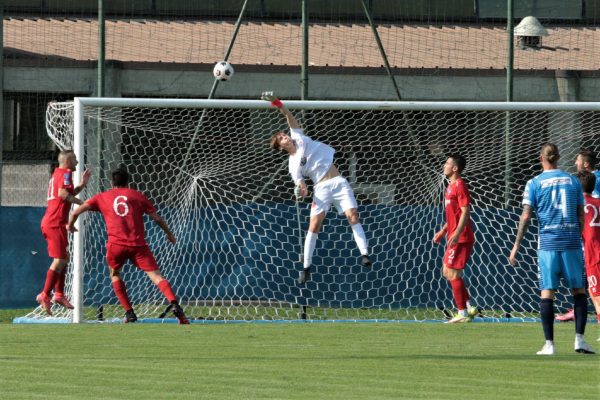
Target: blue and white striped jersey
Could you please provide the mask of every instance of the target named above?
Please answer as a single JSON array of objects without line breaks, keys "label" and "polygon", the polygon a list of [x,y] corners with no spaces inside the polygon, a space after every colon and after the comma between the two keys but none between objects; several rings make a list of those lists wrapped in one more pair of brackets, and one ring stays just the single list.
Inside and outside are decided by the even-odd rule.
[{"label": "blue and white striped jersey", "polygon": [[523,196],[523,204],[531,206],[536,212],[539,223],[539,240],[538,249],[542,250],[559,251],[575,249],[581,249],[581,236],[577,211],[579,206],[585,205],[581,186],[577,178],[557,169],[545,171],[527,182]]}]

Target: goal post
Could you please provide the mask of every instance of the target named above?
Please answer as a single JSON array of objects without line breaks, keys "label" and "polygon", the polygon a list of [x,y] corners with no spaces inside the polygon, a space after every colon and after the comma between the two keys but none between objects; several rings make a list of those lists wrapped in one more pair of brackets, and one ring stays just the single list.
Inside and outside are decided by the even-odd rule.
[{"label": "goal post", "polygon": [[[442,164],[449,153],[464,154],[468,163],[463,175],[470,188],[473,204],[471,213],[476,239],[474,252],[464,274],[471,297],[487,320],[524,319],[537,317],[536,227],[532,227],[524,242],[518,268],[509,267],[507,258],[516,232],[525,182],[540,172],[538,153],[544,141],[556,142],[562,154],[560,167],[573,172],[574,156],[582,147],[600,151],[600,103],[539,103],[284,101],[296,115],[308,136],[336,148],[335,163],[354,188],[374,264],[369,270],[358,265],[359,254],[346,218],[329,211],[315,248],[311,281],[298,285],[300,245],[297,238],[308,229],[310,199],[299,203],[300,221],[287,168],[287,156],[270,150],[267,142],[274,132],[287,129],[285,118],[267,102],[258,100],[212,100],[116,98],[75,98],[72,103],[49,104],[47,123],[54,142],[71,144],[80,162],[94,170],[88,186],[81,194],[84,199],[110,187],[110,171],[123,165],[132,174],[132,185],[146,194],[169,223],[179,242],[171,247],[157,227],[147,222],[147,238],[162,272],[171,283],[190,317],[209,321],[252,320],[443,320],[454,307],[450,286],[441,276],[443,247],[432,243],[433,233],[444,224]],[[100,215],[86,212],[79,220],[79,233],[73,235],[67,289],[76,308],[73,312],[55,308],[56,319],[46,317],[39,308],[19,320],[23,322],[67,320],[74,322],[120,320],[123,314],[112,291],[104,258],[106,235]],[[138,269],[128,266],[123,269],[130,296],[140,320],[162,320],[167,304],[152,283]],[[558,292],[556,307],[567,308],[571,301],[566,290]],[[73,177],[78,182],[81,169]]]},{"label": "goal post", "polygon": [[[76,229],[78,229],[78,233],[72,235],[72,265],[71,269],[73,278],[72,283],[72,298],[74,308],[72,318],[73,323],[79,323],[83,322],[83,311],[84,301],[83,297],[84,263],[84,243],[81,236],[85,234],[85,227],[79,219],[76,223]],[[77,183],[81,181],[82,172],[86,167],[85,161],[86,161],[84,134],[84,124],[83,105],[79,98],[75,98],[73,110],[73,150],[80,165],[73,173],[73,180]]]}]

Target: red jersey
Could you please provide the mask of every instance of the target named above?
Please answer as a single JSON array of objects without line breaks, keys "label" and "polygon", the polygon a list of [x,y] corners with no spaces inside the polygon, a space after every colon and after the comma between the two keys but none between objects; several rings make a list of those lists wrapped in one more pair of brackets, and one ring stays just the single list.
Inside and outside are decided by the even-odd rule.
[{"label": "red jersey", "polygon": [[105,221],[108,234],[108,243],[129,246],[143,246],[147,245],[145,238],[144,220],[142,215],[157,212],[152,203],[140,192],[127,188],[114,188],[94,196],[85,202],[90,206],[90,211],[100,211]]},{"label": "red jersey", "polygon": [[[470,205],[470,197],[466,183],[460,178],[449,184],[445,192],[445,206],[447,229],[447,234],[449,238],[455,231],[459,222],[461,214],[461,207],[465,207]],[[474,243],[474,236],[470,219],[465,227],[458,240],[459,243]]]},{"label": "red jersey", "polygon": [[600,266],[600,198],[595,198],[588,194],[584,193],[585,204],[584,208],[585,214],[584,216],[585,220],[584,227],[582,233],[584,244],[585,267]]},{"label": "red jersey", "polygon": [[49,181],[47,195],[47,207],[40,226],[49,228],[54,227],[63,227],[67,224],[69,214],[71,207],[71,203],[62,199],[59,195],[59,189],[63,188],[67,190],[71,195],[75,195],[75,191],[72,179],[72,171],[68,169],[57,168],[56,167]]}]

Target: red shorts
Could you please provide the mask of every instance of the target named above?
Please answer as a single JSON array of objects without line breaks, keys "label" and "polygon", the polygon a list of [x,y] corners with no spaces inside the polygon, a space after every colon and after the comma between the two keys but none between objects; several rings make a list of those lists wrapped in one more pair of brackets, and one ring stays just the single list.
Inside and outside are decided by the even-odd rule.
[{"label": "red shorts", "polygon": [[107,252],[106,257],[109,267],[115,270],[119,270],[124,265],[127,260],[131,260],[133,264],[142,270],[148,272],[155,271],[159,269],[154,257],[148,246],[127,246],[111,243],[107,243]]},{"label": "red shorts", "polygon": [[468,261],[473,249],[474,243],[459,243],[453,246],[447,248],[444,255],[443,264],[448,268],[459,270],[464,269]]},{"label": "red shorts", "polygon": [[586,271],[588,286],[590,292],[592,297],[596,297],[600,296],[600,264],[590,266],[586,266]]},{"label": "red shorts", "polygon": [[47,246],[48,252],[49,257],[57,259],[68,259],[68,236],[67,232],[66,227],[46,227],[42,226],[41,228],[43,236],[47,242]]}]

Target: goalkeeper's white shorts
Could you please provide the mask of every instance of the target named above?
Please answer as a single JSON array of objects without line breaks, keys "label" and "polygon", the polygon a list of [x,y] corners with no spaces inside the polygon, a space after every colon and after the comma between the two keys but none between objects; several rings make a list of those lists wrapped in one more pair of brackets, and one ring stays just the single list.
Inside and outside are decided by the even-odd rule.
[{"label": "goalkeeper's white shorts", "polygon": [[312,217],[320,214],[324,212],[328,212],[332,204],[334,204],[339,214],[342,214],[346,211],[353,208],[357,208],[357,204],[354,193],[351,186],[345,178],[341,176],[338,176],[331,179],[321,182],[314,186],[313,202],[312,204],[310,216]]}]

